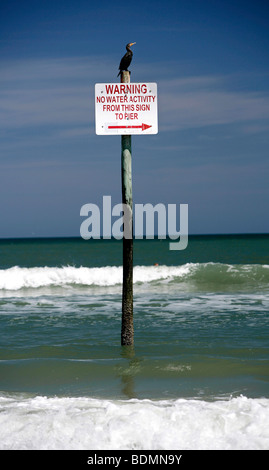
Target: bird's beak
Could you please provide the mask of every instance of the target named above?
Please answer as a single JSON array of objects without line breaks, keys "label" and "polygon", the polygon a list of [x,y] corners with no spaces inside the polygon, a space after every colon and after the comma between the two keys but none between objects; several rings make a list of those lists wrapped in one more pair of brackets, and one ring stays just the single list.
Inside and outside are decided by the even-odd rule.
[{"label": "bird's beak", "polygon": [[129,45],[131,46],[135,44],[137,43],[135,42],[134,42]]}]

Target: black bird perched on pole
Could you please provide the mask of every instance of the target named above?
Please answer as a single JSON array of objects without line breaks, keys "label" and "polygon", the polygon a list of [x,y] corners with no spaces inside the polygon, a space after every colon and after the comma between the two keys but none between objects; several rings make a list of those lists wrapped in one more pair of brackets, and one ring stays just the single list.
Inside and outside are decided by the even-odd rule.
[{"label": "black bird perched on pole", "polygon": [[123,71],[127,71],[128,68],[132,60],[133,54],[132,50],[129,48],[133,45],[136,44],[135,42],[133,43],[129,43],[126,45],[126,49],[127,51],[123,57],[122,58],[119,66],[119,70],[118,77],[122,72]]}]

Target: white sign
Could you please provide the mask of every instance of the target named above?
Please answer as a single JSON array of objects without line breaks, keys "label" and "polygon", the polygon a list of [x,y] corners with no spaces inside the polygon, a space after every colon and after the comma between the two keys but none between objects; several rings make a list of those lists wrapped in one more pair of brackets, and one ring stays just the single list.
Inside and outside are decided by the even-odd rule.
[{"label": "white sign", "polygon": [[135,134],[139,135],[154,134],[158,133],[157,91],[157,83],[103,83],[95,85],[95,114],[96,134],[101,135],[106,135]]}]

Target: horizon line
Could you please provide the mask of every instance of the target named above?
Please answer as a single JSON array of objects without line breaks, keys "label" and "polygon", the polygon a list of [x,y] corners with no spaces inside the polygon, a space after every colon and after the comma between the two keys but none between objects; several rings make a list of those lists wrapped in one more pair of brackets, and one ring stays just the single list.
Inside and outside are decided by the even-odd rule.
[{"label": "horizon line", "polygon": [[[96,241],[100,240],[104,241],[105,240],[109,241],[113,240],[118,241],[122,241],[122,238],[118,239],[112,236],[109,238],[105,238],[101,236],[98,238],[83,239],[80,235],[54,235],[50,236],[20,236],[4,237],[0,237],[0,241],[11,240],[40,240],[55,239],[53,240],[60,239],[80,239],[85,242],[92,240]],[[188,237],[211,237],[218,236],[222,237],[227,236],[269,236],[269,232],[231,232],[227,233],[198,233],[188,234]],[[164,241],[170,239],[169,235],[166,235],[165,238],[158,238],[158,235],[154,235],[154,238],[148,238],[145,234],[142,238],[137,238],[133,237],[133,241],[146,240],[157,240]]]}]

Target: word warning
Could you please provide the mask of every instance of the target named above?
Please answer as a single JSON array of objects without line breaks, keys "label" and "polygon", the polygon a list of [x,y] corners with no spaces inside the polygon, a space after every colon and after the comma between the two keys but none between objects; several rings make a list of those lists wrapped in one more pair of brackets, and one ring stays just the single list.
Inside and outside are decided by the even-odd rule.
[{"label": "word warning", "polygon": [[157,83],[103,83],[95,85],[95,118],[96,134],[101,135],[139,134],[143,135],[150,134],[158,134],[158,128],[157,91]]}]

